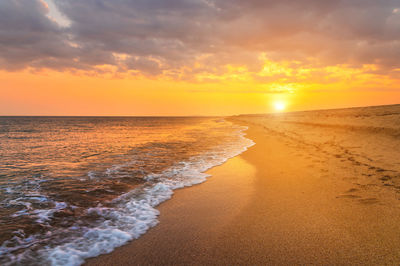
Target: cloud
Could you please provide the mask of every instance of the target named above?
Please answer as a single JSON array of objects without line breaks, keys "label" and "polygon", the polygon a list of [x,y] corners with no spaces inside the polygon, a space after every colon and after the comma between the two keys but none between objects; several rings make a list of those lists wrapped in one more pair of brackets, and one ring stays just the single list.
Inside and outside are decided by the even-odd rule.
[{"label": "cloud", "polygon": [[376,64],[380,71],[389,75],[400,65],[400,18],[398,0],[358,0],[336,1],[306,0],[291,1],[287,0],[274,1],[270,0],[109,0],[53,0],[58,10],[68,21],[68,27],[62,26],[48,16],[49,10],[42,0],[1,0],[0,5],[0,67],[5,69],[38,68],[50,68],[58,70],[75,69],[94,71],[101,65],[114,66],[120,71],[140,73],[153,76],[164,75],[189,79],[199,73],[223,74],[228,65],[245,67],[248,71],[256,73],[263,68],[262,54],[275,61],[289,60],[302,62],[303,67],[312,62],[325,66],[343,64],[358,67],[367,64]]},{"label": "cloud", "polygon": [[72,48],[67,44],[68,38],[66,34],[61,30],[55,22],[50,20],[46,15],[49,11],[47,6],[42,1],[20,0],[11,1],[6,0],[0,2],[0,67],[7,69],[14,69],[23,68],[29,66],[39,66],[48,60],[54,60],[60,62],[67,61],[74,52]]}]

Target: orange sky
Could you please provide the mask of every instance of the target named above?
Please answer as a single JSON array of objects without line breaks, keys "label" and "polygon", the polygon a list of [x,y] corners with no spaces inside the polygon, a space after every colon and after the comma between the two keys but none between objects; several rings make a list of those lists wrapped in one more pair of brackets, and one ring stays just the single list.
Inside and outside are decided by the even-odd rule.
[{"label": "orange sky", "polygon": [[[400,103],[400,41],[399,37],[400,13],[395,1],[383,1],[378,5],[352,6],[350,0],[347,6],[322,4],[312,0],[301,0],[303,6],[296,11],[289,2],[267,5],[259,1],[250,1],[242,5],[240,14],[233,6],[236,1],[191,1],[190,5],[182,0],[171,1],[171,5],[165,6],[159,1],[152,2],[154,6],[138,1],[129,6],[123,1],[114,1],[113,10],[102,9],[91,1],[78,4],[69,0],[63,2],[38,0],[30,2],[29,6],[6,0],[0,7],[0,17],[10,16],[10,24],[2,23],[0,29],[0,115],[224,115],[273,112],[275,102],[284,102],[287,111]],[[377,14],[374,23],[382,26],[372,30],[368,15]],[[114,20],[99,19],[100,14],[107,18],[115,16]],[[354,17],[348,20],[348,12]],[[178,18],[176,14],[184,14]]]},{"label": "orange sky", "polygon": [[264,83],[247,80],[238,82],[232,81],[210,83],[202,82],[198,83],[182,81],[142,78],[117,78],[79,75],[50,71],[36,73],[20,72],[4,72],[0,73],[1,88],[0,109],[0,115],[227,115],[245,113],[257,113],[274,112],[274,102],[280,101],[286,103],[286,111],[299,110],[387,104],[399,103],[400,93],[396,86],[399,82],[392,80],[376,84],[376,78],[367,79],[362,82],[341,81],[328,84],[294,83],[290,85],[275,83]]}]

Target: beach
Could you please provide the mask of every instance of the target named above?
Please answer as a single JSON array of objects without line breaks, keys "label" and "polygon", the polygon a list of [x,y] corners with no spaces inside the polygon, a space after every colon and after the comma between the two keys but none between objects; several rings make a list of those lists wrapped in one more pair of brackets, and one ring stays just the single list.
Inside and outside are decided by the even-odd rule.
[{"label": "beach", "polygon": [[179,0],[95,0],[85,1],[63,0],[0,0],[0,266],[211,265],[400,265],[400,0],[376,1],[323,1],[313,0],[279,1]]},{"label": "beach", "polygon": [[158,208],[160,212],[159,224],[141,237],[115,250],[111,253],[87,260],[86,265],[200,265],[265,264],[276,265],[299,264],[370,264],[389,265],[398,264],[400,257],[400,213],[398,180],[400,176],[399,151],[399,105],[394,106],[305,112],[286,114],[235,116],[227,119],[248,128],[246,137],[257,143],[243,153],[208,171],[211,176],[205,183],[176,191],[171,200],[162,203]]}]

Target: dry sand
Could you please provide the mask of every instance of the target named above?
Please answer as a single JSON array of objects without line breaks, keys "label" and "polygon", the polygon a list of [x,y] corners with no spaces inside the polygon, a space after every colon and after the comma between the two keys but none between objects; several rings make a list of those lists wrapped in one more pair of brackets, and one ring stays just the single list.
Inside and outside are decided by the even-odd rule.
[{"label": "dry sand", "polygon": [[174,197],[160,206],[160,224],[139,239],[117,249],[112,253],[89,260],[86,265],[234,265],[267,264],[276,265],[299,264],[372,264],[377,265],[400,264],[400,206],[397,180],[400,176],[399,151],[399,138],[395,120],[399,118],[400,108],[396,106],[389,110],[353,110],[345,112],[333,111],[327,113],[309,112],[286,115],[254,116],[242,116],[231,118],[234,122],[249,126],[248,137],[257,143],[247,151],[208,172],[213,175],[208,181],[200,185],[176,191]]}]

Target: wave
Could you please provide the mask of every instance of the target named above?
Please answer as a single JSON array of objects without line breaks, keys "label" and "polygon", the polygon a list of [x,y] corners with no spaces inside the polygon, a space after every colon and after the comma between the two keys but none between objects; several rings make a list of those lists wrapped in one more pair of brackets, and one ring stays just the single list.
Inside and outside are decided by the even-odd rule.
[{"label": "wave", "polygon": [[[151,228],[158,224],[158,218],[159,212],[156,208],[159,204],[171,198],[175,189],[191,186],[206,181],[209,175],[204,172],[213,167],[219,165],[243,152],[256,143],[246,137],[244,132],[248,127],[238,127],[237,134],[240,141],[233,143],[227,143],[222,147],[218,147],[201,155],[195,156],[186,161],[178,163],[159,174],[152,174],[145,177],[147,182],[129,192],[122,195],[112,201],[111,207],[99,205],[86,210],[86,215],[93,218],[97,222],[93,224],[82,223],[78,221],[71,226],[58,229],[52,232],[48,232],[49,236],[54,235],[62,236],[62,241],[48,243],[42,248],[36,251],[27,250],[20,254],[16,255],[11,254],[6,242],[0,247],[0,257],[5,254],[9,255],[5,265],[35,261],[39,264],[62,265],[81,265],[85,259],[108,253],[132,240],[137,239]],[[40,240],[33,235],[26,238],[21,237],[20,243],[25,246]],[[89,176],[94,179],[94,173],[89,172]],[[46,219],[48,214],[43,213],[43,219]],[[65,208],[62,204],[57,208]]]}]

